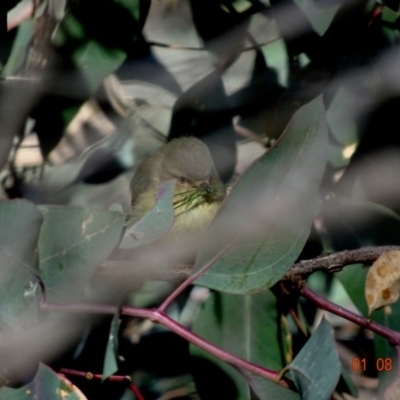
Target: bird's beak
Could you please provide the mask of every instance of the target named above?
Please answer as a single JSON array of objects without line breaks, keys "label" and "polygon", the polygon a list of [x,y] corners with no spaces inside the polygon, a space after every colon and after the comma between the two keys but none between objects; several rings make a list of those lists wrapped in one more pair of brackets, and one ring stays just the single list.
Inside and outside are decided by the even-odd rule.
[{"label": "bird's beak", "polygon": [[202,182],[197,186],[202,189],[207,193],[211,193],[211,189],[208,182]]}]

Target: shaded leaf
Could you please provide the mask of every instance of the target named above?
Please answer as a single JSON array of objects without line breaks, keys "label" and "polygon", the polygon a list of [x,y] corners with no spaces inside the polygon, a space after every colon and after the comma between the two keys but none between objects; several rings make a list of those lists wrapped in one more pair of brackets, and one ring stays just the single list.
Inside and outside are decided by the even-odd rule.
[{"label": "shaded leaf", "polygon": [[38,243],[39,255],[39,269],[46,288],[47,298],[51,301],[71,300],[82,295],[82,291],[89,282],[96,267],[109,256],[119,241],[124,224],[124,215],[117,212],[92,210],[75,207],[48,206],[39,206],[44,218]]},{"label": "shaded leaf", "polygon": [[122,239],[119,247],[122,249],[127,249],[151,243],[165,235],[172,227],[174,219],[173,199],[175,188],[175,180],[170,180],[159,184],[157,192],[157,202],[153,209],[134,225],[127,229]]},{"label": "shaded leaf", "polygon": [[268,400],[272,399],[287,400],[299,400],[301,399],[298,393],[296,393],[289,389],[284,387],[276,382],[269,380],[253,374],[251,374],[251,381],[250,383],[253,389],[253,390],[260,400]]},{"label": "shaded leaf", "polygon": [[13,42],[11,53],[8,59],[6,64],[1,72],[1,76],[9,76],[17,73],[20,68],[22,68],[24,62],[26,58],[31,42],[34,29],[34,24],[33,20],[29,20],[19,25],[16,37]]},{"label": "shaded leaf", "polygon": [[330,7],[321,7],[316,0],[294,0],[297,5],[301,8],[306,16],[309,20],[314,30],[321,36],[327,31],[341,5],[334,5]]},{"label": "shaded leaf", "polygon": [[354,398],[358,398],[359,395],[357,386],[356,385],[352,379],[350,374],[342,365],[341,371],[341,375],[338,384],[336,388],[336,392],[341,394],[343,393],[347,393],[354,397]]},{"label": "shaded leaf", "polygon": [[377,309],[384,306],[389,305],[397,301],[400,295],[400,251],[389,251],[380,255],[380,256],[369,269],[367,274],[365,286],[365,296],[369,310],[368,315],[371,315],[372,312]]},{"label": "shaded leaf", "polygon": [[37,260],[36,245],[42,220],[42,216],[34,205],[24,200],[15,200],[11,201],[0,201],[0,318],[0,329],[1,333],[12,332],[18,329],[24,329],[32,323],[31,319],[35,316],[39,306],[40,292],[37,275]]},{"label": "shaded leaf", "polygon": [[234,171],[236,159],[236,134],[233,128],[232,116],[229,112],[229,104],[220,72],[214,71],[205,77],[197,82],[180,96],[174,105],[170,128],[168,136],[169,140],[183,136],[191,135],[202,139],[209,147],[216,168],[219,175],[224,182],[229,181],[232,177]]},{"label": "shaded leaf", "polygon": [[[100,86],[105,77],[116,71],[123,64],[129,53],[142,48],[145,42],[141,33],[149,8],[150,2],[146,0],[128,0],[120,1],[114,0],[100,1],[89,0],[84,2],[78,1],[70,2],[64,17],[58,25],[53,36],[53,40],[58,62],[52,65],[52,79],[48,80],[44,96],[32,114],[36,121],[35,131],[38,135],[43,156],[47,157],[50,152],[59,142],[64,133],[65,129],[85,101],[92,96]],[[47,117],[52,114],[52,118]]]},{"label": "shaded leaf", "polygon": [[339,251],[347,249],[354,249],[364,246],[393,245],[400,244],[400,219],[398,215],[388,208],[372,202],[348,198],[342,198],[336,197],[324,202],[321,215],[323,219],[325,229],[327,230],[329,239],[326,244],[331,251]]},{"label": "shaded leaf", "polygon": [[29,400],[33,399],[38,400],[85,400],[86,398],[79,389],[64,377],[59,376],[47,366],[40,364],[34,379],[29,384],[17,389],[5,387],[0,388],[0,400]]},{"label": "shaded leaf", "polygon": [[345,87],[341,87],[335,95],[330,104],[326,114],[328,124],[332,134],[334,135],[335,139],[343,145],[349,145],[358,142],[357,131],[357,127],[354,121],[354,109],[360,100],[353,92]]},{"label": "shaded leaf", "polygon": [[398,400],[400,397],[400,377],[397,377],[395,381],[389,386],[384,395],[384,396],[383,400]]},{"label": "shaded leaf", "polygon": [[300,253],[309,235],[311,223],[318,206],[318,191],[326,160],[327,134],[322,98],[319,97],[298,110],[290,122],[282,138],[275,147],[249,168],[237,182],[211,225],[209,232],[196,260],[196,268],[199,269],[230,243],[236,243],[219,260],[196,281],[197,284],[232,293],[250,293],[269,288],[278,281],[291,266]]},{"label": "shaded leaf", "polygon": [[[262,293],[253,295],[238,296],[221,293],[212,293],[205,303],[203,308],[196,319],[193,329],[195,333],[216,345],[236,355],[254,363],[278,370],[282,368],[282,356],[280,350],[280,331],[277,323],[279,319],[277,315],[276,299],[270,290]],[[227,364],[195,346],[191,346],[191,354],[205,358],[215,364],[234,381],[240,393],[244,396],[248,391],[248,386],[245,379]],[[203,381],[212,370],[206,366],[199,372]]]},{"label": "shaded leaf", "polygon": [[113,374],[118,371],[117,355],[118,347],[118,338],[121,321],[118,314],[115,314],[111,322],[109,335],[108,339],[103,367],[102,378],[103,381]]},{"label": "shaded leaf", "polygon": [[[366,317],[368,313],[368,308],[365,299],[365,295],[364,286],[359,283],[367,281],[366,280],[368,269],[363,267],[361,264],[356,265],[349,265],[341,271],[335,275],[343,285],[348,295],[362,315]],[[400,303],[398,302],[384,308],[377,310],[373,313],[372,319],[377,322],[395,331],[400,331]],[[395,357],[393,345],[392,347],[387,340],[379,335],[374,335],[375,355],[375,359],[382,358],[393,358]],[[384,371],[381,376],[386,376],[388,372]]]},{"label": "shaded leaf", "polygon": [[362,315],[367,316],[368,314],[368,308],[365,299],[365,293],[364,288],[361,282],[365,282],[368,269],[364,268],[362,264],[354,264],[352,265],[348,265],[336,274],[335,272],[335,277],[341,282],[345,289],[348,295],[358,310]]},{"label": "shaded leaf", "polygon": [[299,391],[301,395],[302,400],[329,400],[335,388],[340,376],[341,366],[336,348],[334,343],[333,330],[324,317],[317,328],[289,366],[290,371],[290,375]]}]

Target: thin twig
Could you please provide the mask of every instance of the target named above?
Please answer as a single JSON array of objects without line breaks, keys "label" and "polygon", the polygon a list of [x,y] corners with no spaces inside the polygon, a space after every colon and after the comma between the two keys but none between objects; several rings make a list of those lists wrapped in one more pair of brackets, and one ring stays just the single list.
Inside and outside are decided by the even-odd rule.
[{"label": "thin twig", "polygon": [[[171,44],[154,41],[151,41],[147,43],[151,46],[166,48],[173,50],[177,50],[200,51],[206,51],[207,49],[203,47],[199,47],[187,46],[176,44]],[[246,52],[250,51],[257,50],[261,47],[266,46],[277,41],[281,39],[281,36],[277,36],[267,41],[260,43],[257,45],[251,45],[243,48],[242,52]]]},{"label": "thin twig", "polygon": [[[267,379],[275,381],[284,387],[288,387],[288,382],[284,379],[277,381],[278,372],[262,367],[234,355],[222,349],[194,333],[189,330],[162,312],[152,309],[146,309],[127,306],[120,307],[120,314],[122,315],[147,319],[160,324],[166,327],[189,342],[199,347],[222,360],[232,364],[239,368],[242,368]],[[41,310],[48,312],[90,313],[95,314],[113,315],[118,311],[118,307],[114,305],[94,304],[77,304],[53,303],[52,302],[41,304]]]},{"label": "thin twig", "polygon": [[[144,399],[136,385],[132,381],[131,377],[127,375],[127,376],[116,375],[112,375],[108,377],[107,376],[107,380],[114,382],[126,382],[133,393],[134,393],[138,400],[144,400]],[[70,369],[64,368],[59,369],[59,373],[66,375],[71,375],[81,377],[91,381],[93,379],[100,380],[104,379],[102,374],[95,374],[91,372],[86,372]]]},{"label": "thin twig", "polygon": [[303,260],[293,265],[293,266],[284,276],[281,280],[290,280],[294,282],[298,280],[306,277],[317,271],[324,271],[330,273],[337,272],[343,269],[347,265],[360,263],[366,265],[372,264],[382,253],[395,250],[400,252],[400,246],[380,246],[376,247],[365,247],[353,250],[347,250],[331,254],[319,256],[319,257],[309,260]]},{"label": "thin twig", "polygon": [[208,262],[194,274],[190,276],[176,288],[158,308],[158,312],[165,312],[168,307],[177,297],[185,289],[190,285],[201,275],[208,269],[224,254],[230,249],[235,242],[233,239],[230,243]]},{"label": "thin twig", "polygon": [[[366,247],[354,250],[349,250],[321,256],[313,259],[300,261],[292,266],[281,280],[296,282],[308,276],[317,271],[324,271],[330,273],[337,272],[341,270],[347,265],[360,263],[366,265],[372,264],[383,252],[396,250],[400,252],[400,246],[380,246],[376,247]],[[153,267],[149,266],[143,267],[132,262],[108,260],[101,264],[97,272],[99,276],[127,276],[132,279],[136,276],[146,279],[173,281],[181,281],[187,279],[191,274],[194,266],[185,264],[175,265],[165,268],[159,268],[158,264]]]},{"label": "thin twig", "polygon": [[308,286],[304,285],[299,290],[301,295],[314,303],[320,308],[346,319],[387,339],[392,345],[396,346],[400,344],[400,333],[352,312],[326,299],[312,290]]}]

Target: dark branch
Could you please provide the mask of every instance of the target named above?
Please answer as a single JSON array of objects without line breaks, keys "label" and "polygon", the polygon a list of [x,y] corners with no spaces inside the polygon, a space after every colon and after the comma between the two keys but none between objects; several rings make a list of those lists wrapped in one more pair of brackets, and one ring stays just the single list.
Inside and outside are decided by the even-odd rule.
[{"label": "dark branch", "polygon": [[381,246],[377,247],[365,247],[353,250],[346,250],[339,252],[320,256],[310,260],[303,260],[293,265],[281,280],[289,280],[295,282],[308,276],[317,271],[324,271],[330,273],[338,272],[343,269],[346,265],[353,264],[358,264],[371,265],[382,253],[395,250],[400,251],[400,246]]},{"label": "dark branch", "polygon": [[[284,276],[281,280],[296,282],[308,276],[317,271],[324,271],[330,273],[341,271],[347,265],[360,263],[366,265],[371,265],[382,253],[395,250],[400,251],[400,246],[380,246],[378,247],[366,247],[354,250],[347,250],[335,253],[320,256],[310,260],[303,260],[294,264]],[[157,265],[152,268],[147,265],[145,268],[127,261],[120,261],[106,260],[100,267],[97,272],[99,277],[117,276],[126,277],[132,280],[134,275],[143,280],[150,279],[180,282],[188,278],[191,274],[194,266],[181,264],[163,268]]]}]

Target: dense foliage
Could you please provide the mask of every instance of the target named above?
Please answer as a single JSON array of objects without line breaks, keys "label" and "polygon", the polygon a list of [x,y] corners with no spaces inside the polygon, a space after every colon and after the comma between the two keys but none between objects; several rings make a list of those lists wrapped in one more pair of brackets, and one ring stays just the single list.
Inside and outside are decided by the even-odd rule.
[{"label": "dense foliage", "polygon": [[[388,280],[390,299],[369,312],[364,292],[368,267],[382,251],[363,252],[364,246],[400,246],[400,184],[398,179],[400,142],[396,131],[399,101],[399,1],[257,0],[217,1],[201,0],[2,0],[0,7],[0,179],[0,399],[44,399],[258,399],[299,400],[400,398],[395,366],[400,356],[400,316],[398,267],[394,260]],[[231,189],[199,248],[194,266],[196,276],[168,298],[173,289],[193,271],[185,266],[177,266],[155,265],[148,270],[115,254],[137,247],[137,240],[122,239],[129,203],[129,181],[137,164],[166,141],[184,135],[198,136],[208,144],[220,176]],[[148,214],[132,231],[147,244],[164,234],[171,221],[171,188],[167,184],[154,212]],[[358,249],[345,260],[325,266],[320,255]],[[386,291],[375,289],[369,285],[369,294],[384,297]],[[309,270],[301,261],[315,259]],[[338,321],[322,308],[345,318]]]}]

